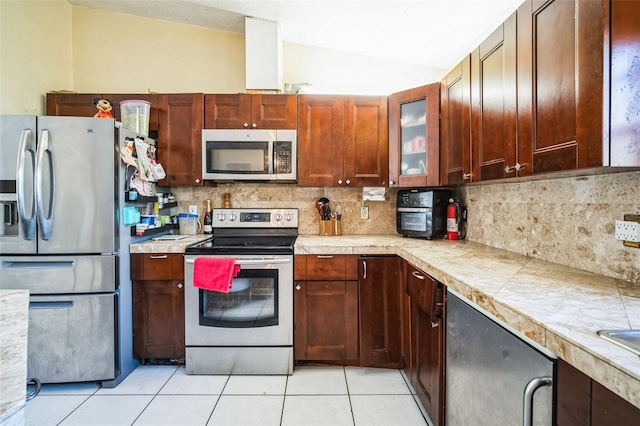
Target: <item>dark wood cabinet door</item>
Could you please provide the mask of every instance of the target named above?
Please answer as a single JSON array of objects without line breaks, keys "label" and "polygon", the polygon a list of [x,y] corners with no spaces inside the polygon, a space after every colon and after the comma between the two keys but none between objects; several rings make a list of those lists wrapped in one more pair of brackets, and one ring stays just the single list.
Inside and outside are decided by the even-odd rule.
[{"label": "dark wood cabinet door", "polygon": [[251,95],[245,94],[208,94],[204,96],[204,128],[211,129],[237,129],[250,128],[251,120]]},{"label": "dark wood cabinet door", "polygon": [[343,170],[344,146],[343,142],[344,130],[344,97],[327,95],[298,95],[298,185],[310,187],[326,187],[339,186],[337,181],[344,181]]},{"label": "dark wood cabinet door", "polygon": [[519,171],[519,175],[603,166],[603,134],[604,80],[603,76],[605,23],[608,19],[608,2],[603,1],[555,0],[544,2],[537,0],[527,0],[517,9],[518,136],[518,162],[526,168]]},{"label": "dark wood cabinet door", "polygon": [[471,126],[473,176],[475,181],[483,181],[516,176],[516,121],[517,117],[516,44],[516,13],[514,13],[471,53],[471,97],[472,101]]},{"label": "dark wood cabinet door", "polygon": [[441,82],[441,165],[441,179],[442,185],[458,185],[475,181],[472,176],[471,165],[471,146],[470,123],[471,58],[468,56],[449,72]]},{"label": "dark wood cabinet door", "polygon": [[557,422],[557,426],[587,426],[591,425],[591,379],[587,376],[563,360],[558,358],[557,369],[557,400],[556,398]]},{"label": "dark wood cabinet door", "polygon": [[185,358],[184,313],[184,296],[183,281],[133,281],[133,321],[134,343],[134,357],[139,359],[158,358]]},{"label": "dark wood cabinet door", "polygon": [[202,185],[202,142],[201,138],[203,118],[203,94],[160,94],[158,98],[160,127],[158,134],[158,155],[159,161],[163,166],[167,175],[159,184],[165,186],[197,186]]},{"label": "dark wood cabinet door", "polygon": [[429,85],[423,86],[392,94],[389,99],[389,187],[407,187],[440,186],[440,83],[434,83]]},{"label": "dark wood cabinet door", "polygon": [[386,97],[368,96],[356,96],[346,98],[344,129],[344,181],[343,186],[360,187],[370,186],[374,187],[387,186],[389,168],[388,141],[388,110]]},{"label": "dark wood cabinet door", "polygon": [[376,257],[363,256],[359,260],[360,318],[360,358],[362,366],[371,367],[399,368],[400,362],[400,306],[401,288],[398,257],[394,256]]},{"label": "dark wood cabinet door", "polygon": [[358,281],[296,281],[294,293],[294,351],[296,360],[329,361],[342,361],[355,363],[358,359]]},{"label": "dark wood cabinet door", "polygon": [[98,112],[93,102],[94,98],[102,98],[103,94],[87,94],[47,93],[46,98],[46,110],[45,114],[51,116],[67,116],[92,117]]},{"label": "dark wood cabinet door", "polygon": [[404,259],[399,258],[400,266],[400,315],[401,341],[400,366],[413,385],[413,367],[414,363],[412,346],[413,344],[411,314],[411,301],[409,295],[406,291],[406,282],[409,265]]},{"label": "dark wood cabinet door", "polygon": [[406,282],[406,289],[411,301],[411,321],[412,325],[413,355],[412,383],[417,394],[425,409],[436,426],[444,424],[444,336],[445,332],[444,311],[444,286],[419,269],[409,264],[407,269]]},{"label": "dark wood cabinet door", "polygon": [[355,255],[306,255],[306,279],[311,280],[358,280],[358,257]]},{"label": "dark wood cabinet door", "polygon": [[251,96],[251,126],[255,125],[256,128],[269,129],[297,129],[297,99],[296,95],[269,94],[255,94]]},{"label": "dark wood cabinet door", "polygon": [[591,396],[591,426],[608,426],[631,425],[640,423],[640,409],[625,400],[595,381],[592,381]]}]

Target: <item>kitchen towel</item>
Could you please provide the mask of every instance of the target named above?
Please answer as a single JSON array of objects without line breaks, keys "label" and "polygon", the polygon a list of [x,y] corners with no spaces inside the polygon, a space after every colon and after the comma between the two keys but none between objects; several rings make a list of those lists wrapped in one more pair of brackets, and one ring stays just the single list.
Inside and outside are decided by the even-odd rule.
[{"label": "kitchen towel", "polygon": [[196,258],[194,264],[194,279],[193,283],[194,287],[200,288],[206,290],[227,293],[231,287],[233,278],[239,273],[240,266],[235,264],[236,259],[232,258]]}]

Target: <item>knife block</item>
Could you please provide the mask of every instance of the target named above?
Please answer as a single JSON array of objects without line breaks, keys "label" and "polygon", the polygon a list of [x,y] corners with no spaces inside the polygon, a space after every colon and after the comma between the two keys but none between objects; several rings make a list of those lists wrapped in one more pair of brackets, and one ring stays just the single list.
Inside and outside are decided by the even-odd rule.
[{"label": "knife block", "polygon": [[319,223],[319,236],[337,236],[342,235],[342,225],[341,220],[320,220]]}]

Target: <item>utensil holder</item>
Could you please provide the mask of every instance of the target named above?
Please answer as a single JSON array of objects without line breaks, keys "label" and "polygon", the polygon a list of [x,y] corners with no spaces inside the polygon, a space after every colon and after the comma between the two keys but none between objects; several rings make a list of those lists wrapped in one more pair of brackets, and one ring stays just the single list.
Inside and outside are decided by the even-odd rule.
[{"label": "utensil holder", "polygon": [[319,223],[319,235],[324,236],[337,236],[342,235],[342,225],[341,220],[321,220]]}]

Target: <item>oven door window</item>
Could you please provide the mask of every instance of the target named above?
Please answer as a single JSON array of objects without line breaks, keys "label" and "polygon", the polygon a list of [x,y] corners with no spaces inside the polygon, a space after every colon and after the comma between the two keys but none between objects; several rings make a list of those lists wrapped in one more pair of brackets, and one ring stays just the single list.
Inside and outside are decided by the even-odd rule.
[{"label": "oven door window", "polygon": [[428,229],[432,229],[432,213],[400,213],[400,227],[402,230],[411,231],[424,232]]},{"label": "oven door window", "polygon": [[270,144],[268,141],[260,142],[220,142],[206,141],[206,173],[213,173],[257,174],[268,174],[271,172],[270,167]]},{"label": "oven door window", "polygon": [[205,326],[232,328],[252,328],[278,325],[278,269],[242,269],[232,282],[232,286],[228,293],[222,293],[199,289],[200,301],[199,305],[200,319],[200,325]]}]

